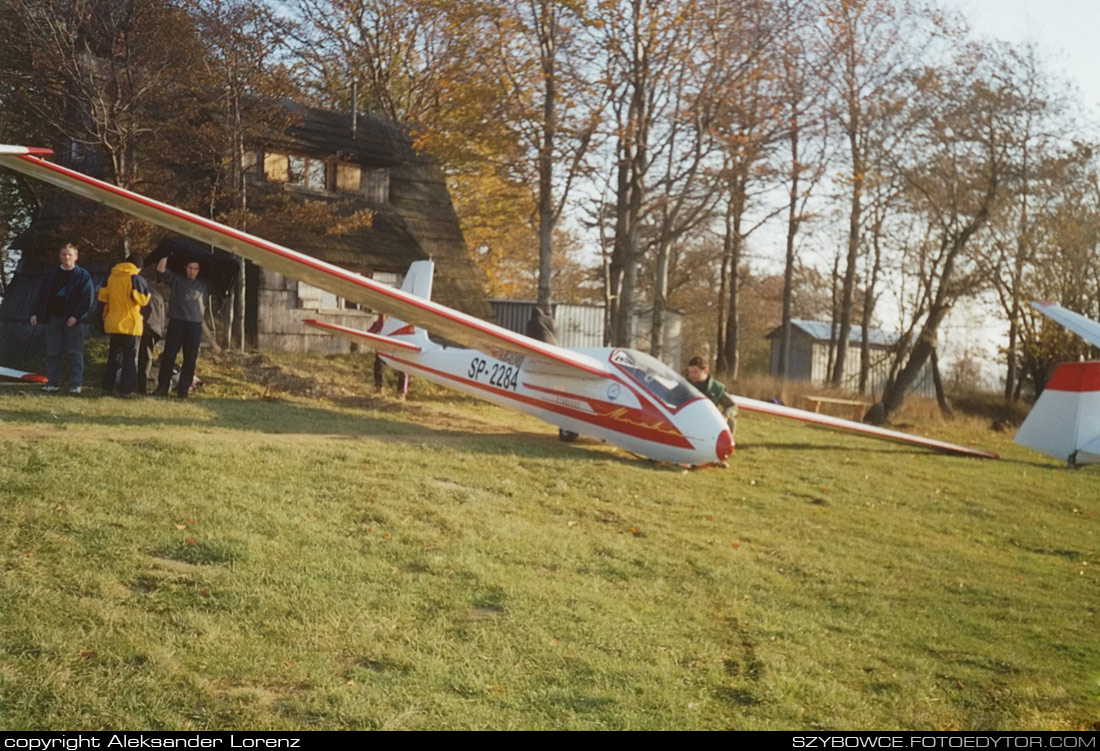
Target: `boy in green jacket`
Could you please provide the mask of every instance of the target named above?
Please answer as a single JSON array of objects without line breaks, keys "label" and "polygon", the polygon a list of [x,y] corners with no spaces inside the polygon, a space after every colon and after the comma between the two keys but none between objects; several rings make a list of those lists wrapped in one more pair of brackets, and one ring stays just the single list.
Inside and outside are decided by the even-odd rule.
[{"label": "boy in green jacket", "polygon": [[732,436],[736,436],[736,419],[738,410],[731,397],[727,394],[725,385],[712,377],[709,373],[709,369],[703,358],[696,356],[689,361],[687,376],[692,385],[715,404],[726,419]]}]

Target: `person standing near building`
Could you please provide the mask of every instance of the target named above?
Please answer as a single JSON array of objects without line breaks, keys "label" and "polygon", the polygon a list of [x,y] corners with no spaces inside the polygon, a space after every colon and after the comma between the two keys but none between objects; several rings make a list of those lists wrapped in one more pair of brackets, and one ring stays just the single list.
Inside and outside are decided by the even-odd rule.
[{"label": "person standing near building", "polygon": [[[379,354],[375,353],[373,368],[374,382],[376,393],[382,393],[384,386],[384,370],[386,366]],[[397,378],[397,395],[399,399],[405,399],[408,391],[409,377],[406,372],[395,370]],[[367,333],[380,334],[386,320],[386,314],[380,313],[369,329]]]},{"label": "person standing near building", "polygon": [[141,310],[150,300],[150,287],[140,274],[143,258],[135,253],[130,255],[126,262],[117,264],[112,268],[107,284],[98,291],[98,299],[104,303],[104,330],[110,336],[109,352],[102,383],[103,394],[110,394],[115,391],[117,379],[118,394],[124,397],[133,396],[137,385],[137,348],[144,328]]},{"label": "person standing near building", "polygon": [[180,276],[167,268],[168,257],[160,259],[157,267],[158,277],[170,286],[170,296],[168,306],[168,324],[155,395],[166,396],[169,390],[173,368],[177,354],[183,348],[183,362],[177,386],[177,395],[181,398],[187,398],[193,380],[202,334],[203,320],[212,295],[212,285],[208,279],[200,278],[200,265],[198,261],[190,261],[185,268],[186,276]]},{"label": "person standing near building", "polygon": [[86,318],[92,307],[95,296],[94,286],[90,274],[77,264],[78,249],[70,243],[59,250],[60,265],[51,269],[43,280],[34,314],[30,318],[31,326],[45,325],[47,383],[42,387],[45,392],[59,392],[62,373],[62,355],[66,359],[71,394],[80,394],[82,390],[84,367],[84,344],[86,333]]}]

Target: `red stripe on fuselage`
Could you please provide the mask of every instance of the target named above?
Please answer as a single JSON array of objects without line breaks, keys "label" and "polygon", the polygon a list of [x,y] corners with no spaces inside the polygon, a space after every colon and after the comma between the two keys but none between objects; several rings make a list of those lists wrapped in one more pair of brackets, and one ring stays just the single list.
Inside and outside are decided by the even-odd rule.
[{"label": "red stripe on fuselage", "polygon": [[405,367],[433,374],[438,377],[457,382],[516,401],[580,420],[605,429],[668,446],[690,449],[694,448],[690,441],[671,423],[661,417],[654,418],[652,414],[632,408],[596,401],[570,393],[557,392],[526,384],[526,387],[551,393],[560,393],[565,397],[587,402],[596,412],[590,413],[481,383],[452,373],[432,368],[413,362],[390,356],[386,358]]},{"label": "red stripe on fuselage", "polygon": [[1045,388],[1067,392],[1087,392],[1100,391],[1100,362],[1092,362],[1065,363],[1059,366],[1047,384]]}]

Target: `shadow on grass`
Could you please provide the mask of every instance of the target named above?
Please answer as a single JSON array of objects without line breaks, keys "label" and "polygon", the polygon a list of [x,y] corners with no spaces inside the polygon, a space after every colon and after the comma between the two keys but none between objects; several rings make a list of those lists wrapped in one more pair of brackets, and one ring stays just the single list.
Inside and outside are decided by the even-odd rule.
[{"label": "shadow on grass", "polygon": [[874,445],[870,447],[860,447],[854,448],[848,445],[826,444],[799,442],[737,442],[735,453],[747,453],[756,450],[786,450],[827,451],[853,453],[903,454],[916,453],[934,455],[936,452],[895,445]]},{"label": "shadow on grass", "polygon": [[[78,398],[29,392],[17,385],[29,398],[24,409],[0,408],[0,422],[57,426],[83,426],[105,428],[123,428],[164,429],[165,437],[170,437],[173,430],[193,430],[212,429],[260,433],[268,435],[309,435],[372,438],[416,444],[440,444],[477,454],[576,459],[645,465],[634,459],[579,445],[563,445],[549,426],[546,433],[500,430],[480,431],[426,426],[414,420],[431,419],[430,415],[406,415],[390,407],[391,414],[380,415],[357,414],[297,404],[282,400],[249,400],[198,397],[187,400],[149,398],[124,402],[86,396]],[[102,415],[100,405],[118,406],[120,412]],[[15,390],[0,385],[0,396],[11,395]],[[118,432],[115,437],[126,440],[126,433]],[[178,414],[184,407],[192,414]]]}]

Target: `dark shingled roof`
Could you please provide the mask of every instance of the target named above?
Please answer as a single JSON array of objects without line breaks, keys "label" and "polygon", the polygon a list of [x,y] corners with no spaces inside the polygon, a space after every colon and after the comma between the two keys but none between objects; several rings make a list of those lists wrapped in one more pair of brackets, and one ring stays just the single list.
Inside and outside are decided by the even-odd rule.
[{"label": "dark shingled roof", "polygon": [[465,243],[442,171],[429,156],[416,150],[408,130],[397,123],[368,115],[360,115],[353,138],[350,115],[285,103],[290,122],[286,136],[273,137],[270,146],[283,147],[308,155],[327,156],[335,155],[368,168],[387,168],[389,172],[389,202],[369,205],[374,213],[373,226],[340,235],[303,234],[291,239],[292,247],[331,263],[352,268],[404,273],[413,260],[432,258],[436,264],[433,298],[444,304],[491,321],[492,312],[487,299],[485,274],[476,266]]}]

